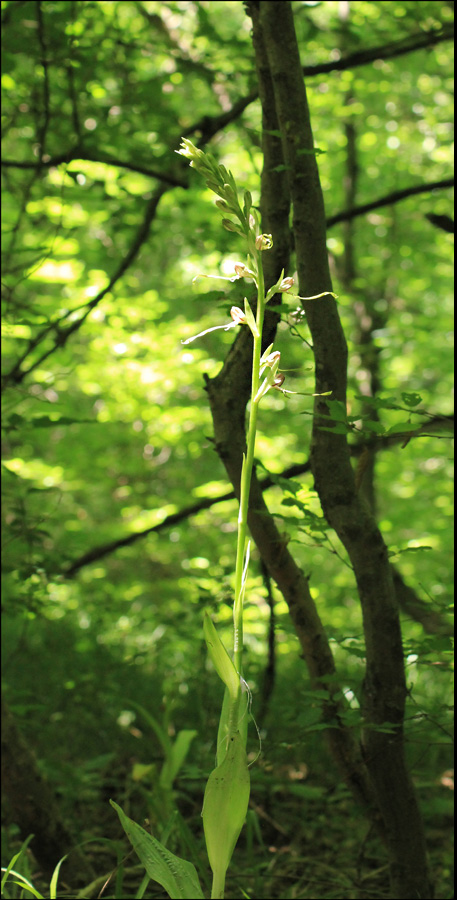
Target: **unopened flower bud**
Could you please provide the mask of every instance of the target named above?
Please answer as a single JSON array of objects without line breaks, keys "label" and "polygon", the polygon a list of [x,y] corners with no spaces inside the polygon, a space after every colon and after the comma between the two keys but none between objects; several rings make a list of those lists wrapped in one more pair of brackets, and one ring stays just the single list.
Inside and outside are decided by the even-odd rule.
[{"label": "unopened flower bud", "polygon": [[281,281],[278,291],[283,292],[290,290],[294,283],[294,278],[292,277],[286,277]]},{"label": "unopened flower bud", "polygon": [[234,265],[234,269],[238,277],[247,277],[254,278],[254,273],[246,266],[242,263],[238,263]]},{"label": "unopened flower bud", "polygon": [[239,230],[236,225],[232,221],[227,219],[223,219],[222,222],[223,227],[228,231],[238,233],[240,233]]},{"label": "unopened flower bud", "polygon": [[230,314],[233,320],[237,324],[246,324],[246,317],[244,311],[238,307],[234,306],[230,310]]}]

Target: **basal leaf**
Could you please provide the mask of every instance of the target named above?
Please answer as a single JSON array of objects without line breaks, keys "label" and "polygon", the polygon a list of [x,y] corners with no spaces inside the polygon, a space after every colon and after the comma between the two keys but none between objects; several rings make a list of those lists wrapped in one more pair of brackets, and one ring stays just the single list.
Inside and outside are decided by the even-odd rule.
[{"label": "basal leaf", "polygon": [[110,804],[118,813],[121,823],[132,845],[151,879],[159,883],[167,892],[172,900],[204,900],[204,898],[196,870],[192,863],[173,854],[156,839],[126,815],[123,811],[114,801],[110,800]]}]

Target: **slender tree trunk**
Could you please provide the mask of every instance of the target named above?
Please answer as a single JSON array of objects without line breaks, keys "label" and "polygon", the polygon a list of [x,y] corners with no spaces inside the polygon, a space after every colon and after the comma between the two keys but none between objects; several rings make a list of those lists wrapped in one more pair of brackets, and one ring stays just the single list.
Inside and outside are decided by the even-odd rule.
[{"label": "slender tree trunk", "polygon": [[[286,600],[313,685],[329,691],[329,701],[323,705],[323,716],[330,724],[326,734],[333,757],[341,776],[350,787],[354,795],[382,831],[374,795],[360,748],[351,730],[344,726],[342,714],[347,710],[344,701],[335,699],[339,689],[330,645],[309,589],[308,581],[288,549],[286,537],[280,533],[264,502],[261,488],[254,472],[251,487],[248,522],[251,533],[268,571]],[[274,248],[264,254],[266,286],[276,283],[282,269],[288,270],[290,244],[289,205],[290,190],[284,167],[284,160],[274,99],[274,86],[261,34],[254,25],[256,60],[263,114],[263,143],[264,161],[261,198],[262,226],[265,233],[274,233]],[[205,380],[213,419],[216,449],[226,469],[237,496],[239,491],[242,457],[245,447],[245,413],[250,387],[252,352],[252,338],[247,329],[242,329],[233,344],[221,371],[215,378]],[[265,347],[275,339],[277,317],[271,312],[265,319],[263,341]]]},{"label": "slender tree trunk", "polygon": [[17,726],[12,713],[2,695],[1,779],[3,794],[11,813],[11,820],[20,827],[21,838],[25,840],[30,834],[34,835],[30,845],[35,857],[47,876],[51,876],[56,865],[65,854],[70,854],[62,867],[61,881],[70,881],[73,885],[90,880],[93,876],[92,868],[78,849],[72,849],[75,843],[62,819],[53,793],[49,784],[39,770],[35,756],[26,743]]},{"label": "slender tree trunk", "polygon": [[[392,898],[433,898],[433,891],[428,871],[423,824],[404,754],[403,724],[406,689],[399,613],[386,546],[370,511],[357,492],[346,436],[324,431],[320,426],[328,422],[320,417],[329,413],[323,398],[316,400],[311,459],[315,483],[325,515],[348,551],[354,570],[362,607],[367,659],[363,710],[367,725],[363,739],[364,755],[374,793],[383,818],[389,851]],[[274,88],[275,103],[289,177],[293,209],[293,226],[301,295],[308,295],[332,289],[326,246],[325,214],[313,144],[309,112],[290,0],[261,0],[250,5],[261,29]],[[304,303],[314,346],[317,393],[332,390],[332,397],[346,404],[347,347],[335,302],[331,297]],[[394,733],[386,734],[376,727],[390,722]]]}]

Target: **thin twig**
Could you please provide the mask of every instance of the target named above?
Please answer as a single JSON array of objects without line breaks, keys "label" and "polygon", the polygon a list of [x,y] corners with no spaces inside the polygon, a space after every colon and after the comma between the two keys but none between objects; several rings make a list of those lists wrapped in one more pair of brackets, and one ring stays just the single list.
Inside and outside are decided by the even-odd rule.
[{"label": "thin twig", "polygon": [[40,158],[38,165],[40,168],[45,152],[45,148],[47,132],[50,120],[50,95],[49,72],[49,65],[47,55],[47,48],[44,30],[43,13],[41,0],[36,4],[37,26],[37,31],[41,54],[41,63],[43,70],[43,118],[41,126],[38,130],[38,139]]},{"label": "thin twig", "polygon": [[[83,567],[114,553],[119,549],[130,545],[154,532],[161,532],[215,505],[235,498],[234,490],[229,490],[215,496],[204,498],[177,511],[167,516],[160,522],[155,525],[141,531],[130,534],[124,537],[93,548],[71,563],[64,571],[66,577],[71,578]],[[276,485],[278,479],[291,479],[310,472],[310,462],[307,460],[302,463],[295,464],[285,469],[279,474],[267,477],[260,482],[261,491],[264,491]],[[398,434],[383,438],[379,438],[377,442],[377,449],[381,450],[386,449],[404,440],[405,434]],[[436,416],[433,422],[433,428],[451,429],[453,425],[453,416]],[[351,447],[351,456],[356,458],[362,454],[364,445],[360,443]],[[408,438],[421,437],[424,433],[424,426],[420,426],[415,432],[408,432]],[[430,429],[432,423],[428,422],[426,429]],[[440,435],[428,435],[436,438]]]},{"label": "thin twig", "polygon": [[425,183],[400,190],[392,192],[369,203],[357,206],[351,209],[346,210],[327,218],[326,221],[327,229],[341,222],[350,220],[354,218],[383,207],[393,205],[412,196],[423,193],[428,193],[434,190],[450,188],[454,186],[454,177],[433,182]]},{"label": "thin twig", "polygon": [[[80,328],[90,313],[114,286],[131,264],[138,254],[147,237],[161,197],[166,190],[166,186],[160,186],[147,204],[143,221],[128,252],[107,284],[89,303],[85,305],[83,314],[68,326],[63,329],[62,324],[75,310],[70,310],[58,319],[50,323],[43,329],[29,342],[25,351],[10,372],[6,374],[3,380],[3,388],[12,384],[20,384],[24,379],[28,375],[38,367],[59,347],[64,347],[70,336]],[[21,368],[22,364],[33,351],[52,330],[56,336],[55,343],[26,369]]]}]

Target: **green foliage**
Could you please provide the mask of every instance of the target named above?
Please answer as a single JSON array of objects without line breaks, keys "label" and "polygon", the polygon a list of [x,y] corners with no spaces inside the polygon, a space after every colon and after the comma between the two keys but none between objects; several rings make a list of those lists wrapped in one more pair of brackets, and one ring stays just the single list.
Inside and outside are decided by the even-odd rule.
[{"label": "green foliage", "polygon": [[247,539],[247,523],[252,472],[257,432],[257,413],[260,400],[273,388],[282,386],[285,377],[279,374],[280,351],[271,352],[272,344],[262,353],[263,322],[267,303],[278,292],[291,290],[294,278],[285,278],[282,270],[279,280],[265,292],[262,258],[262,251],[272,249],[272,234],[262,234],[260,216],[252,207],[251,192],[244,191],[243,209],[239,206],[237,186],[233,175],[184,138],[179,153],[192,161],[191,165],[208,179],[207,186],[221,198],[216,204],[223,214],[227,211],[240,220],[237,226],[232,220],[222,219],[223,227],[246,238],[247,264],[239,263],[234,266],[236,276],[254,281],[257,289],[256,317],[246,297],[243,310],[232,306],[231,313],[234,325],[247,325],[252,334],[253,348],[250,409],[246,451],[242,458],[236,556],[233,643],[233,662],[228,654],[209,616],[205,613],[204,636],[212,662],[225,687],[219,725],[217,750],[218,766],[210,775],[206,787],[202,813],[207,851],[213,875],[211,898],[224,898],[226,873],[245,819],[249,802],[250,784],[246,752],[247,729],[240,725],[242,687],[245,683],[242,675],[244,602],[251,544]]},{"label": "green foliage", "polygon": [[[240,247],[238,233],[221,227],[221,216],[243,231],[238,214],[212,205],[204,179],[191,175],[186,160],[176,154],[182,134],[224,161],[246,188],[237,205],[243,217],[259,206],[261,111],[255,93],[255,69],[249,21],[240,2],[214,2],[45,3],[2,2],[3,51],[3,535],[4,683],[14,713],[79,840],[112,833],[111,795],[138,822],[146,815],[159,827],[154,799],[161,778],[168,800],[163,828],[178,809],[169,844],[176,853],[193,859],[204,887],[204,843],[200,813],[205,776],[214,764],[222,687],[209,666],[200,627],[207,608],[226,647],[231,642],[236,505],[214,446],[203,378],[216,376],[235,336],[225,325],[189,346],[183,341],[228,319],[230,309],[254,301],[253,281],[234,277]],[[293,3],[329,224],[327,239],[338,308],[349,343],[348,408],[331,399],[327,433],[348,434],[357,473],[363,443],[376,446],[374,481],[377,516],[393,562],[436,626],[448,628],[452,606],[452,462],[448,439],[452,410],[452,237],[427,217],[450,213],[453,118],[452,41],[423,42],[429,33],[450,31],[452,4],[359,1],[343,23],[338,4]],[[286,605],[273,586],[271,602],[254,546],[245,587],[246,677],[255,696],[254,716],[266,698],[261,731],[265,756],[252,770],[252,806],[229,873],[227,894],[257,897],[377,897],[385,892],[384,856],[341,783],[322,742],[324,697],[312,693]],[[258,475],[271,479],[265,497],[308,580],[330,640],[348,703],[347,723],[360,730],[364,653],[361,613],[347,554],[323,516],[308,465],[314,381],[311,342],[301,303],[285,292],[278,307],[281,319],[276,342],[291,391],[269,390],[262,403],[256,451]],[[408,683],[406,747],[421,799],[439,897],[450,896],[451,661],[448,633],[427,632],[413,605],[402,612]],[[45,897],[50,891],[28,849],[13,865]],[[134,896],[143,876],[126,871],[104,895]],[[13,824],[4,830],[3,862],[7,866],[22,845]],[[346,194],[352,126],[358,167],[355,197]],[[99,877],[118,863],[115,851],[90,851]],[[387,201],[350,220],[331,221],[350,205],[360,205]],[[275,632],[273,693],[267,694],[269,628]],[[423,44],[398,55],[386,51],[417,39]],[[348,284],[346,248],[350,238],[355,270]],[[228,280],[193,280],[203,269]],[[374,48],[378,53],[361,66],[354,57]],[[388,197],[412,187],[422,188],[396,201]],[[4,894],[21,895],[8,876]],[[257,751],[255,735],[247,745],[249,760]],[[136,766],[153,767],[138,781]]]},{"label": "green foliage", "polygon": [[222,763],[211,773],[206,786],[202,813],[208,857],[214,877],[212,896],[216,898],[223,897],[226,872],[231,860],[235,846],[246,818],[250,792],[250,780],[247,762],[244,737],[238,731],[229,735],[227,749]]},{"label": "green foliage", "polygon": [[[20,896],[32,896],[40,900],[44,900],[43,895],[39,892],[25,875],[17,872],[14,867],[21,861],[23,863],[27,848],[34,835],[30,835],[23,843],[18,853],[14,855],[6,867],[2,868],[1,891],[1,896],[6,900],[10,900],[19,895],[15,888],[20,888]],[[60,869],[66,857],[63,857],[56,866],[51,878],[49,886],[49,900],[56,900],[57,896],[57,887]]]},{"label": "green foliage", "polygon": [[226,686],[232,699],[234,699],[238,696],[239,686],[239,677],[233,663],[224,646],[218,636],[215,628],[207,612],[205,612],[204,623],[204,631],[205,639],[210,657],[219,676]]},{"label": "green foliage", "polygon": [[151,835],[128,817],[114,801],[110,801],[112,806],[117,812],[123,827],[130,841],[146,870],[149,877],[163,886],[172,900],[198,900],[203,897],[197,874],[193,865],[189,862],[180,858],[173,854]]}]

